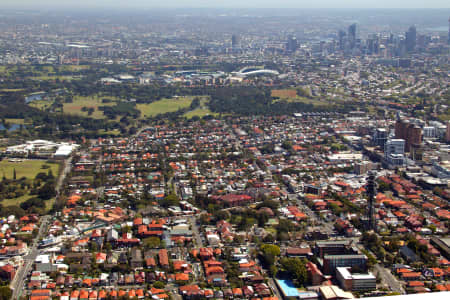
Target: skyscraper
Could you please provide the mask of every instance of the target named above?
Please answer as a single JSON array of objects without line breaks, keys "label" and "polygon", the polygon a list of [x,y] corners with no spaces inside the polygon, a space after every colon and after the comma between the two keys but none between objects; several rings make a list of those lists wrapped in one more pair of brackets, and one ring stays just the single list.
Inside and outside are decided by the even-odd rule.
[{"label": "skyscraper", "polygon": [[402,119],[398,117],[398,118],[395,124],[395,138],[397,139],[401,139],[405,140],[405,151],[409,153],[411,145],[420,145],[422,142],[422,132],[421,128],[414,124]]},{"label": "skyscraper", "polygon": [[286,50],[289,52],[295,52],[297,50],[298,46],[297,40],[295,36],[289,35],[287,41],[286,46]]},{"label": "skyscraper", "polygon": [[355,47],[356,43],[357,28],[357,24],[355,23],[348,27],[348,37],[350,44],[350,48],[353,49]]},{"label": "skyscraper", "polygon": [[345,41],[346,33],[344,30],[339,30],[338,34],[339,42],[339,46],[340,50],[344,50],[345,45]]},{"label": "skyscraper", "polygon": [[239,42],[239,37],[235,34],[233,34],[231,38],[232,46],[233,49],[239,48],[240,40]]},{"label": "skyscraper", "polygon": [[416,28],[413,24],[413,26],[411,26],[405,34],[406,42],[405,40],[406,46],[407,53],[408,52],[412,52],[414,51],[416,46],[417,34]]}]

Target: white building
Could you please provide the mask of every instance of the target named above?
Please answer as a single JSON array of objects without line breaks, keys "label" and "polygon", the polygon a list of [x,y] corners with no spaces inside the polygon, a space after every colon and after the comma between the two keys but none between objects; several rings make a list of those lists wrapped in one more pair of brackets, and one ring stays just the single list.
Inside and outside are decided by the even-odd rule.
[{"label": "white building", "polygon": [[345,290],[356,291],[368,291],[376,289],[376,277],[372,273],[362,274],[351,274],[351,268],[347,267],[337,267],[336,270],[336,277],[339,282],[340,286]]},{"label": "white building", "polygon": [[423,134],[424,138],[432,138],[436,137],[436,128],[431,126],[425,126],[423,129]]},{"label": "white building", "polygon": [[401,139],[391,139],[386,142],[385,149],[385,158],[387,162],[390,166],[399,166],[404,165],[405,161],[404,153],[405,149],[405,140]]}]

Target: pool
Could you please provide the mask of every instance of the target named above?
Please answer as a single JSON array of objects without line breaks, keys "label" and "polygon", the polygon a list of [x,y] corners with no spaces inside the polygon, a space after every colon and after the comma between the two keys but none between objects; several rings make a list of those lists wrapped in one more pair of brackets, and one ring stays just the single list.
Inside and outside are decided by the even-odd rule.
[{"label": "pool", "polygon": [[299,293],[297,289],[291,280],[278,280],[279,279],[276,280],[277,284],[281,290],[284,297],[295,297],[299,296]]}]

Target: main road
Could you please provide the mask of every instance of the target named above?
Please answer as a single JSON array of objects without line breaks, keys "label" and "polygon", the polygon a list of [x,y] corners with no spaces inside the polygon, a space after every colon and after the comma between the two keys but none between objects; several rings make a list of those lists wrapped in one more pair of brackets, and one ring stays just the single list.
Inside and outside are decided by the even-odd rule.
[{"label": "main road", "polygon": [[36,258],[39,253],[38,248],[39,241],[44,233],[47,231],[47,225],[51,217],[47,215],[41,218],[41,223],[38,234],[35,238],[31,247],[29,250],[28,255],[24,256],[24,262],[19,268],[18,272],[17,272],[13,281],[10,286],[13,290],[13,294],[11,299],[19,299],[24,289],[24,285],[26,277],[32,266]]}]

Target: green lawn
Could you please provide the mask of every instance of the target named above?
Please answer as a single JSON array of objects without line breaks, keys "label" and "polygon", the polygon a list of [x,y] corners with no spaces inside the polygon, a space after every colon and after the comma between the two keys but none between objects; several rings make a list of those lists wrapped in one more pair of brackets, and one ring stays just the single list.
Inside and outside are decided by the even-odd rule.
[{"label": "green lawn", "polygon": [[50,107],[52,105],[53,101],[43,100],[37,100],[30,102],[28,105],[32,107],[34,107],[38,109],[43,110]]},{"label": "green lawn", "polygon": [[66,71],[77,72],[81,70],[88,69],[91,67],[88,65],[64,65],[60,67],[60,70]]},{"label": "green lawn", "polygon": [[[23,91],[23,89],[0,89],[0,92],[16,92]],[[0,71],[1,74],[3,72],[1,71]]]},{"label": "green lawn", "polygon": [[9,199],[5,199],[0,202],[0,204],[4,207],[16,205],[19,205],[24,202],[33,197],[35,196],[29,195],[28,194],[20,197]]},{"label": "green lawn", "polygon": [[13,124],[20,124],[18,125],[23,124],[21,125],[25,124],[25,120],[23,119],[19,119],[7,118],[4,120],[8,123]]},{"label": "green lawn", "polygon": [[[63,112],[65,113],[79,115],[87,117],[95,118],[96,119],[100,119],[105,117],[102,111],[98,110],[98,106],[114,106],[116,102],[102,103],[102,99],[106,98],[115,101],[119,99],[111,99],[113,98],[108,96],[100,97],[97,95],[93,96],[86,97],[82,96],[75,96],[72,103],[63,103]],[[82,107],[90,108],[94,108],[94,112],[89,116],[87,111],[82,111]]]},{"label": "green lawn", "polygon": [[44,160],[24,160],[20,162],[11,162],[5,159],[0,162],[0,176],[6,175],[4,176],[9,179],[13,178],[14,168],[16,171],[16,178],[18,179],[24,176],[29,179],[33,179],[38,173],[43,172],[47,173],[49,169],[42,169],[42,165],[49,165],[51,169],[54,176],[58,177],[59,165],[55,163],[48,163]]},{"label": "green lawn", "polygon": [[[21,162],[11,162],[7,160],[2,160],[4,161],[0,161],[0,176],[6,175],[4,176],[9,179],[13,178],[14,168],[16,171],[16,178],[18,179],[24,176],[31,181],[38,173],[42,172],[47,173],[49,169],[42,169],[42,165],[49,165],[51,170],[55,177],[59,176],[58,175],[59,169],[59,165],[55,163],[48,163],[44,160],[24,160]],[[15,205],[19,205],[22,203],[35,196],[27,194],[20,197],[10,199],[6,199],[2,200],[0,204],[5,207]],[[45,201],[46,210],[50,210],[55,202],[55,198]]]},{"label": "green lawn", "polygon": [[107,131],[103,130],[105,129],[101,129],[97,132],[99,132],[99,134],[116,135],[114,136],[120,135],[120,130],[116,129],[111,130]]},{"label": "green lawn", "polygon": [[180,109],[189,107],[194,97],[188,96],[190,97],[183,97],[168,99],[164,99],[148,104],[136,104],[136,108],[141,111],[141,118],[149,117],[153,117],[159,114],[162,114],[170,112],[174,112]]},{"label": "green lawn", "polygon": [[330,102],[328,102],[325,100],[321,100],[313,98],[313,99],[302,97],[297,96],[297,97],[294,98],[280,99],[275,100],[274,102],[280,101],[293,102],[301,102],[307,104],[312,104],[315,106],[325,106],[330,105]]},{"label": "green lawn", "polygon": [[207,108],[197,108],[197,109],[190,111],[184,114],[185,117],[189,119],[195,116],[197,116],[201,118],[207,115],[217,116],[219,114],[213,112]]},{"label": "green lawn", "polygon": [[[18,206],[29,199],[35,197],[35,195],[27,195],[29,194],[16,198],[10,199],[5,199],[0,202],[0,204],[4,207],[16,205]],[[55,198],[51,198],[51,199],[45,201],[45,207],[46,211],[48,211],[53,207],[53,203],[54,205],[56,199]]]},{"label": "green lawn", "polygon": [[61,81],[69,81],[77,78],[76,76],[72,76],[68,75],[67,76],[57,75],[44,75],[40,76],[33,76],[29,78],[33,80],[47,81],[59,79]]}]

